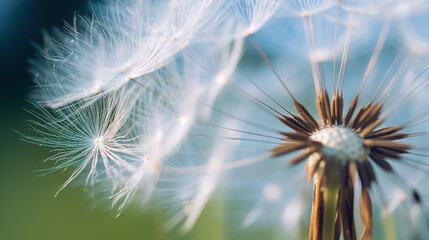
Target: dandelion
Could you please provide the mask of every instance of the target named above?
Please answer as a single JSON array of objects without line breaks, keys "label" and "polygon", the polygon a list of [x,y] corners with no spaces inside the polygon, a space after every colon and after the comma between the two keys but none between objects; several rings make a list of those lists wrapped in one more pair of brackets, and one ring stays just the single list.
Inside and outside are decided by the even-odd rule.
[{"label": "dandelion", "polygon": [[[274,74],[279,87],[284,89],[297,113],[280,103],[267,93],[264,83],[255,84],[247,75],[244,79],[251,83],[253,90],[240,90],[244,99],[258,106],[259,113],[267,112],[293,131],[273,130],[283,135],[277,139],[284,141],[271,149],[272,154],[266,157],[265,162],[269,159],[274,164],[271,159],[281,157],[287,154],[295,154],[288,162],[293,166],[307,159],[306,171],[309,180],[313,182],[313,200],[309,235],[309,239],[337,239],[341,234],[347,239],[356,239],[356,234],[354,208],[355,190],[359,189],[360,193],[359,203],[363,228],[362,238],[371,239],[373,235],[372,199],[377,193],[380,201],[387,202],[373,165],[392,176],[419,208],[423,215],[427,211],[417,190],[393,168],[392,164],[400,163],[408,166],[408,155],[425,156],[415,151],[416,145],[405,143],[417,135],[403,132],[425,122],[425,114],[408,122],[386,127],[385,122],[391,122],[393,113],[399,110],[412,99],[416,99],[421,90],[427,86],[426,69],[420,70],[418,75],[408,74],[416,69],[405,70],[410,62],[406,54],[400,52],[396,57],[390,60],[390,66],[378,66],[386,69],[378,81],[374,79],[376,68],[389,32],[389,27],[383,27],[378,37],[366,69],[362,74],[361,86],[357,88],[346,109],[344,98],[350,96],[342,91],[353,92],[344,87],[346,68],[353,68],[349,62],[350,35],[354,29],[350,21],[347,22],[340,64],[336,65],[337,31],[342,27],[334,15],[335,34],[332,58],[309,58],[315,87],[316,104],[319,120],[298,100],[278,73],[253,36],[249,37],[262,58]],[[313,11],[307,11],[306,15],[298,14],[303,20],[303,28],[310,54],[317,48],[319,38],[314,34]],[[252,125],[260,131],[253,131],[230,129],[236,131],[263,138],[275,138],[266,128],[262,127],[266,121],[258,121],[261,117],[254,115],[243,120],[243,126]],[[328,92],[324,62],[333,59],[333,89],[331,101]],[[260,218],[263,211],[258,207],[252,211],[244,221],[244,225],[249,226],[255,219]],[[265,199],[269,201],[277,198],[278,194],[273,193],[271,185],[264,185],[262,193]],[[400,89],[401,81],[407,82],[409,87]],[[230,165],[225,163],[224,168],[229,169]],[[373,90],[369,86],[370,82],[374,85]],[[262,97],[256,97],[255,90]],[[349,17],[353,18],[353,13],[349,13]],[[337,10],[342,5],[338,3]],[[420,137],[425,134],[417,133]],[[354,181],[359,178],[359,183]]]},{"label": "dandelion", "polygon": [[[86,99],[94,100],[106,93],[113,92],[133,79],[142,78],[147,82],[153,81],[150,74],[168,64],[174,57],[178,53],[189,45],[197,32],[198,33],[209,24],[216,24],[216,13],[222,1],[207,1],[189,2],[178,4],[174,1],[170,2],[151,3],[150,1],[127,1],[123,3],[114,3],[99,6],[99,13],[95,12],[92,17],[74,16],[73,25],[66,24],[66,33],[57,30],[50,36],[44,32],[44,47],[38,47],[41,57],[31,61],[32,67],[31,71],[35,76],[35,81],[39,87],[39,92],[35,94],[37,100],[52,107],[60,107],[77,100]],[[159,12],[158,16],[151,15],[154,11]],[[167,16],[161,16],[166,10]],[[182,14],[186,12],[186,17]],[[139,16],[130,18],[129,16]]]},{"label": "dandelion", "polygon": [[85,181],[86,185],[92,185],[106,179],[112,184],[112,189],[114,189],[122,175],[133,170],[133,156],[137,150],[132,147],[135,138],[128,117],[138,97],[140,90],[134,87],[129,89],[124,88],[112,95],[108,95],[88,107],[83,107],[80,102],[52,111],[39,106],[38,111],[32,111],[37,120],[30,122],[34,130],[39,134],[35,137],[25,137],[27,141],[44,146],[54,148],[54,155],[46,160],[58,163],[58,165],[46,171],[50,172],[70,167],[76,167],[69,178],[61,187],[57,193],[63,189],[81,173],[86,172],[87,176]]},{"label": "dandelion", "polygon": [[[427,176],[427,126],[429,111],[424,111],[429,72],[423,60],[427,58],[426,35],[421,31],[426,25],[427,5],[426,1],[293,1],[173,1],[104,3],[91,18],[82,17],[68,28],[69,34],[57,32],[58,40],[47,39],[42,58],[33,62],[33,72],[40,91],[36,99],[46,106],[33,114],[40,120],[32,123],[39,136],[27,140],[54,148],[57,154],[49,159],[59,163],[52,171],[73,166],[75,170],[62,189],[83,172],[87,172],[86,183],[96,188],[96,182],[109,182],[114,206],[121,210],[139,193],[142,205],[152,201],[171,207],[171,219],[166,223],[168,230],[180,226],[183,232],[191,230],[209,200],[225,194],[223,201],[238,203],[242,227],[256,227],[264,224],[279,225],[279,237],[289,236],[312,239],[355,239],[360,235],[362,239],[372,239],[383,230],[388,238],[402,236],[391,232],[395,223],[406,219],[409,236],[424,235],[428,227],[420,222],[428,221],[426,192],[422,183]],[[381,208],[385,230],[373,227]],[[254,63],[256,53],[266,68]],[[400,211],[403,218],[393,218]],[[281,29],[277,34],[266,34]]]}]

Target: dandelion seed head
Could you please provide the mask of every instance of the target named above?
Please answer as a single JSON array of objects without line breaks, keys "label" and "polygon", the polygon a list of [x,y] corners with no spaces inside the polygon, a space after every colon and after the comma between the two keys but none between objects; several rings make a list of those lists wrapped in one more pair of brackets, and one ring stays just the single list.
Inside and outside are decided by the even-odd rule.
[{"label": "dandelion seed head", "polygon": [[98,138],[94,139],[94,143],[97,145],[102,144],[103,140],[103,138],[101,137],[96,137]]},{"label": "dandelion seed head", "polygon": [[[37,116],[44,123],[36,124],[42,136],[32,141],[54,148],[60,153],[50,159],[60,163],[54,170],[70,167],[77,167],[65,186],[82,173],[87,173],[87,183],[109,180],[113,203],[120,210],[139,192],[142,205],[153,199],[174,206],[170,227],[180,225],[185,232],[193,227],[208,202],[218,194],[218,189],[241,188],[231,194],[254,206],[243,222],[246,227],[258,222],[282,223],[289,233],[297,229],[302,217],[306,215],[305,205],[310,202],[296,197],[307,195],[305,174],[313,184],[313,209],[317,209],[310,225],[319,227],[320,214],[324,215],[322,196],[333,189],[342,228],[344,236],[354,228],[354,193],[361,189],[360,205],[365,232],[372,232],[372,194],[377,190],[372,186],[385,185],[379,171],[398,177],[404,172],[390,166],[398,163],[419,165],[424,162],[412,162],[407,159],[414,147],[408,142],[427,133],[409,131],[419,124],[427,122],[426,116],[405,125],[392,120],[391,114],[402,107],[403,102],[421,97],[416,93],[427,85],[427,74],[417,75],[416,67],[408,69],[414,57],[424,59],[428,51],[425,34],[418,34],[427,26],[404,26],[406,48],[396,52],[396,41],[390,38],[398,20],[405,22],[425,1],[371,0],[281,0],[277,1],[243,0],[230,2],[212,0],[190,1],[169,0],[165,1],[127,1],[107,3],[94,13],[95,17],[82,17],[77,26],[68,26],[68,32],[46,35],[46,51],[38,49],[44,55],[32,63],[43,103],[60,113],[59,119],[47,110]],[[389,192],[387,206],[391,213],[411,197],[421,206],[421,198],[413,186],[403,182],[405,191],[399,197]],[[270,47],[276,51],[264,52],[267,42],[257,43],[261,36],[279,22],[287,40]],[[259,62],[242,58],[249,42],[253,45],[271,72],[259,70]],[[303,79],[311,75],[316,90],[314,95],[300,95],[308,92]],[[283,168],[285,160],[294,165],[307,161],[306,169]],[[367,70],[362,71],[362,63],[370,56]],[[316,106],[307,106],[309,99],[315,97]],[[379,34],[373,34],[381,22],[383,26]],[[276,41],[277,34],[262,36]],[[68,105],[80,104],[77,112]],[[297,60],[294,52],[306,55]],[[382,72],[390,65],[389,58],[393,62],[387,73]],[[363,81],[354,80],[362,75]],[[313,115],[315,108],[320,116]],[[308,66],[312,71],[302,70]]]},{"label": "dandelion seed head", "polygon": [[49,172],[67,168],[72,166],[77,168],[59,190],[60,191],[80,175],[86,175],[85,185],[92,187],[97,183],[106,181],[112,190],[116,189],[119,182],[122,177],[134,169],[134,167],[130,160],[131,156],[135,153],[135,149],[130,147],[135,140],[135,136],[130,133],[127,118],[139,94],[139,90],[135,88],[122,88],[117,92],[86,106],[83,102],[79,102],[53,112],[43,108],[42,114],[38,116],[39,122],[34,122],[39,128],[38,137],[29,138],[29,141],[42,143],[47,146],[55,148],[58,154],[47,159],[56,162],[57,165],[45,171]]},{"label": "dandelion seed head", "polygon": [[247,29],[245,29],[244,32],[244,36],[247,37],[253,34],[254,32],[255,31],[249,28]]},{"label": "dandelion seed head", "polygon": [[340,126],[330,126],[321,129],[315,133],[309,138],[322,144],[321,153],[316,153],[309,158],[319,158],[321,154],[328,158],[333,159],[339,161],[364,161],[368,156],[369,152],[368,148],[363,145],[364,140],[360,137],[351,129],[346,127]]},{"label": "dandelion seed head", "polygon": [[279,9],[283,1],[270,1],[248,0],[242,1],[236,1],[232,6],[235,17],[238,21],[239,25],[237,31],[238,35],[235,37],[240,38],[247,37],[253,34],[259,30],[267,22],[274,16]]}]

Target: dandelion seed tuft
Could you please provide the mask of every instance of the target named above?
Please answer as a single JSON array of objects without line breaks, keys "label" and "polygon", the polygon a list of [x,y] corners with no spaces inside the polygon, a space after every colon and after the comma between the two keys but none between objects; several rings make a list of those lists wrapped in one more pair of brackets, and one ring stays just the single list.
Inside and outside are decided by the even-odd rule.
[{"label": "dandelion seed tuft", "polygon": [[311,135],[310,139],[322,143],[321,152],[309,157],[316,159],[322,157],[319,155],[339,161],[363,161],[367,158],[369,153],[369,149],[363,145],[364,141],[360,136],[351,129],[341,126],[330,126],[323,128]]},{"label": "dandelion seed tuft", "polygon": [[[69,168],[73,171],[60,190],[82,175],[86,186],[109,195],[113,207],[120,212],[135,198],[142,204],[153,203],[171,209],[167,229],[180,227],[183,232],[190,231],[211,199],[237,200],[236,209],[227,212],[225,218],[240,212],[241,226],[278,225],[288,237],[315,239],[357,239],[360,230],[362,239],[371,239],[379,235],[374,212],[383,208],[388,228],[393,226],[399,211],[409,223],[410,235],[415,236],[421,216],[429,222],[427,207],[427,191],[418,185],[427,174],[429,112],[426,104],[429,82],[427,22],[428,4],[426,0],[271,0],[138,1],[108,1],[92,12],[92,16],[77,16],[64,33],[58,30],[44,36],[44,46],[37,49],[42,55],[30,61],[37,86],[35,120],[31,122],[37,136],[25,140],[54,149],[55,154],[47,159],[55,165],[48,172]],[[395,233],[388,233],[386,238],[395,239]],[[354,209],[359,206],[360,222]]]}]

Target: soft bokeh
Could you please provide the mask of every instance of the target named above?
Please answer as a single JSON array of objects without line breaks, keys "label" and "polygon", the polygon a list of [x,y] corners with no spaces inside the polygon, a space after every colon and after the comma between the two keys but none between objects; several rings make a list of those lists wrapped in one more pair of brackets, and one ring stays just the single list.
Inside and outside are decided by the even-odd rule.
[{"label": "soft bokeh", "polygon": [[20,133],[27,134],[31,133],[26,121],[33,117],[25,110],[31,108],[31,104],[26,100],[32,87],[32,77],[27,71],[28,66],[27,59],[35,53],[32,42],[40,44],[42,40],[41,30],[48,30],[54,26],[62,26],[64,21],[71,22],[75,11],[85,10],[88,2],[84,0],[65,1],[45,0],[0,0],[0,44],[1,48],[0,63],[1,80],[0,97],[0,209],[0,239],[16,240],[29,239],[35,240],[66,239],[149,239],[231,239],[236,234],[249,239],[258,239],[272,235],[268,230],[262,236],[251,231],[247,233],[234,233],[227,223],[222,221],[222,203],[214,202],[203,213],[194,230],[184,235],[174,232],[167,232],[164,228],[166,212],[160,209],[142,211],[138,206],[131,206],[116,219],[114,212],[109,211],[109,205],[96,202],[83,188],[71,186],[54,198],[55,193],[63,182],[67,179],[68,175],[60,172],[41,177],[37,171],[49,166],[43,164],[43,160],[49,155],[49,149],[30,144],[21,140]]},{"label": "soft bokeh", "polygon": [[[43,163],[43,159],[50,155],[49,149],[26,143],[20,139],[20,133],[27,134],[32,133],[25,121],[33,117],[24,110],[29,109],[31,104],[26,101],[32,85],[32,77],[27,71],[27,59],[35,53],[30,41],[41,43],[41,30],[63,25],[63,20],[71,23],[74,11],[87,8],[87,1],[83,0],[66,1],[44,0],[0,0],[0,33],[2,86],[0,96],[1,115],[0,120],[0,239],[116,239],[272,239],[275,231],[269,227],[263,230],[257,227],[251,227],[245,230],[237,230],[235,225],[228,224],[231,219],[226,218],[228,209],[234,208],[219,200],[213,200],[205,210],[192,231],[183,236],[177,231],[167,232],[164,227],[167,220],[166,209],[154,209],[146,206],[144,211],[138,204],[133,204],[116,218],[116,212],[108,210],[110,201],[98,201],[99,197],[94,198],[80,186],[69,186],[54,199],[54,195],[61,185],[70,175],[70,169],[66,173],[58,172],[41,177],[39,170],[49,166]],[[380,213],[374,213],[375,229],[381,229],[383,224]],[[246,57],[254,59],[252,55],[261,63],[261,59],[254,52],[248,51]],[[293,88],[302,92],[307,91],[296,82]],[[382,232],[378,231],[374,239],[379,239]],[[269,48],[268,44],[262,41],[261,46]],[[306,230],[308,226],[301,226]]]},{"label": "soft bokeh", "polygon": [[[66,239],[178,239],[177,233],[168,234],[163,230],[164,216],[161,211],[149,211],[143,212],[132,207],[116,219],[114,213],[107,211],[108,206],[98,205],[86,194],[82,188],[69,188],[54,199],[54,195],[59,186],[65,179],[66,175],[59,173],[42,177],[36,171],[46,167],[42,162],[48,154],[48,150],[20,141],[20,133],[30,133],[26,120],[32,117],[24,110],[30,108],[30,104],[26,100],[32,84],[31,77],[27,72],[27,59],[35,53],[31,41],[41,43],[41,30],[63,25],[63,20],[71,21],[75,10],[84,9],[88,1],[82,0],[66,1],[44,0],[1,0],[0,5],[0,44],[1,48],[0,67],[1,71],[0,106],[1,110],[0,119],[0,239],[31,239],[35,240]],[[209,236],[209,239],[222,239],[222,224],[216,224],[211,219],[218,213],[208,211],[205,218],[195,231],[181,238],[199,239],[203,236]]]}]

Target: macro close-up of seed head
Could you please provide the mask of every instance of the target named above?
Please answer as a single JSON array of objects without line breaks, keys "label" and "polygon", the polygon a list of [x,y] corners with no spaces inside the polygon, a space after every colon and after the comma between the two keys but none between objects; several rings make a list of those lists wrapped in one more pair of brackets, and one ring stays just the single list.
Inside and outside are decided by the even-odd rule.
[{"label": "macro close-up of seed head", "polygon": [[[44,154],[27,157],[32,161],[44,161],[33,170],[56,183],[55,202],[83,195],[90,198],[70,204],[90,215],[108,212],[98,217],[101,228],[110,229],[99,239],[114,239],[115,226],[139,224],[148,226],[144,233],[132,230],[123,231],[126,239],[308,239],[312,240],[395,239],[426,239],[429,234],[429,191],[426,185],[429,177],[429,2],[425,0],[232,0],[160,0],[113,1],[103,0],[87,3],[60,27],[53,27],[42,31],[25,65],[33,82],[26,95],[29,99],[25,108],[28,126],[14,129],[25,145],[35,145]],[[66,177],[62,185],[56,177]],[[69,220],[68,224],[77,225],[79,221]],[[86,210],[87,204],[96,209]],[[111,221],[107,227],[101,223]]]}]

